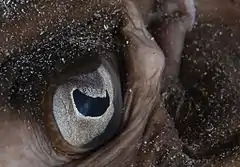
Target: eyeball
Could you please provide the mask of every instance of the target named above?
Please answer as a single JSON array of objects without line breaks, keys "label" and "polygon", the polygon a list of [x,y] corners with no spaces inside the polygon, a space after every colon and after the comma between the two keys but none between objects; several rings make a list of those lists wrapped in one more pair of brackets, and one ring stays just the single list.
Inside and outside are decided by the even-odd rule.
[{"label": "eyeball", "polygon": [[[83,147],[88,144],[92,142],[101,142],[105,139],[102,138],[109,138],[113,134],[112,130],[117,127],[111,127],[116,125],[115,120],[116,122],[117,117],[120,121],[119,113],[115,112],[119,112],[116,108],[116,98],[117,94],[114,88],[113,83],[114,77],[109,72],[102,64],[98,69],[90,73],[84,74],[80,74],[77,76],[70,77],[67,82],[57,87],[54,93],[52,101],[52,109],[53,117],[60,132],[62,137],[66,142],[72,146],[77,147]],[[98,140],[97,139],[102,136],[105,136]]]}]

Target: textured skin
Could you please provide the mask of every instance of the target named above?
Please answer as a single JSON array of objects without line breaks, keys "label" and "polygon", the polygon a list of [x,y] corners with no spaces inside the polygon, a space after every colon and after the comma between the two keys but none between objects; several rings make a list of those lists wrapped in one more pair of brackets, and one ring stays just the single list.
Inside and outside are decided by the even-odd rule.
[{"label": "textured skin", "polygon": [[[36,3],[37,12],[26,9],[14,19],[15,14],[0,18],[0,76],[0,167],[20,167],[42,167],[61,166],[65,167],[86,166],[92,167],[115,166],[126,166],[147,167],[151,166],[168,167],[200,166],[235,167],[240,166],[239,133],[240,123],[239,110],[239,76],[240,12],[239,1],[219,0],[196,0],[196,11],[192,0],[129,0],[117,1],[111,0],[71,1],[68,5],[53,0],[52,3],[46,2]],[[49,80],[57,84],[61,77],[68,78],[67,74],[55,79],[49,66],[53,66],[52,61],[43,62],[44,56],[52,53],[51,57],[65,53],[64,58],[71,57],[72,50],[67,47],[59,52],[59,48],[65,46],[65,39],[72,37],[86,37],[87,41],[81,41],[84,48],[90,47],[92,55],[96,52],[114,64],[118,64],[114,56],[106,57],[121,48],[123,52],[121,57],[124,61],[124,66],[120,63],[120,71],[126,71],[126,89],[124,93],[124,117],[121,129],[117,135],[101,147],[89,153],[79,153],[78,148],[74,148],[62,141],[58,131],[48,130],[55,125],[46,118],[52,110],[43,105],[46,101],[45,97]],[[83,30],[78,27],[72,28],[72,36],[67,33],[61,35],[61,28],[67,25],[72,26],[76,23],[85,23],[95,11],[99,11],[102,15],[98,21]],[[124,23],[118,25],[117,29],[121,34],[121,40],[111,44],[116,38],[112,37],[112,32],[104,29],[113,19]],[[208,101],[210,96],[204,94],[199,96],[189,91],[196,87],[204,89],[207,93],[214,92],[213,101]],[[46,26],[52,34],[46,33],[47,42],[42,41],[40,33]],[[101,42],[95,49],[88,42],[94,40],[97,44],[99,38]],[[211,103],[211,112],[204,111],[203,118],[200,112]],[[44,82],[40,80],[44,71],[50,79]],[[12,89],[17,100],[8,100]],[[188,93],[181,105],[179,101],[184,95],[184,91]],[[193,102],[202,109],[189,108]],[[218,74],[226,78],[212,79]],[[23,86],[19,88],[9,89],[12,85]],[[215,90],[210,87],[221,84]],[[60,70],[65,67],[56,63]],[[205,64],[209,65],[209,71],[205,69]],[[36,44],[37,48],[27,50]],[[51,102],[47,100],[47,106],[51,106]],[[213,69],[213,73],[204,75]],[[30,58],[23,57],[29,53]],[[91,32],[84,35],[85,30]],[[52,45],[59,44],[55,49]],[[222,91],[227,93],[223,97]],[[9,8],[8,12],[15,9]],[[121,47],[115,47],[115,43]],[[8,56],[15,59],[7,59]],[[200,87],[197,83],[203,83]],[[73,67],[80,67],[69,64]],[[116,70],[115,65],[112,70]]]}]

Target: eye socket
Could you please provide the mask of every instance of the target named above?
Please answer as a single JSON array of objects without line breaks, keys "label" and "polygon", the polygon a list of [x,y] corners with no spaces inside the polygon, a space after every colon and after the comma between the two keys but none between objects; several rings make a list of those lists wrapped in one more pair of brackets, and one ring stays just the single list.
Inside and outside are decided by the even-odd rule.
[{"label": "eye socket", "polygon": [[116,72],[107,61],[103,61],[101,65],[94,71],[69,77],[66,81],[58,85],[53,84],[48,94],[44,101],[46,117],[48,135],[52,143],[53,147],[62,152],[67,152],[70,154],[89,151],[96,148],[110,140],[117,132],[121,124],[122,119],[122,102],[120,81],[116,74]]}]

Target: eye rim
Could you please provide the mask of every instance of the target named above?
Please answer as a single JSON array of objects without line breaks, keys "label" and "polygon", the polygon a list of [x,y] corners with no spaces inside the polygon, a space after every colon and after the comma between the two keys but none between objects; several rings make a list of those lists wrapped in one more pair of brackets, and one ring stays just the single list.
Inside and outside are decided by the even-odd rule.
[{"label": "eye rim", "polygon": [[[82,154],[97,149],[103,145],[104,145],[118,133],[120,129],[122,124],[122,120],[124,113],[122,110],[123,106],[123,102],[121,88],[121,83],[120,79],[117,74],[118,70],[115,70],[114,64],[110,63],[102,57],[101,64],[97,64],[97,66],[93,64],[91,69],[83,72],[81,71],[77,73],[78,69],[75,73],[71,72],[69,73],[58,73],[55,79],[52,79],[41,104],[41,109],[44,114],[43,119],[45,123],[46,127],[46,134],[50,140],[51,145],[56,152],[60,154],[65,154],[71,158],[75,158],[75,157],[79,158],[79,154],[83,156],[86,155]],[[58,126],[54,116],[52,108],[53,96],[57,88],[62,84],[72,77],[72,74],[80,75],[84,73],[88,73],[96,70],[102,64],[107,71],[108,71],[114,86],[113,93],[113,100],[114,112],[112,118],[103,133],[88,143],[82,146],[78,147],[73,146],[66,141],[63,137]],[[106,132],[110,129],[114,129],[115,127],[115,131],[110,133],[110,135]],[[101,141],[97,144],[93,143],[98,140]],[[118,103],[119,108],[115,108]],[[120,120],[116,124],[116,119]],[[112,72],[109,68],[113,68]],[[108,138],[105,141],[104,137]],[[65,76],[63,77],[60,75],[62,74]]]}]

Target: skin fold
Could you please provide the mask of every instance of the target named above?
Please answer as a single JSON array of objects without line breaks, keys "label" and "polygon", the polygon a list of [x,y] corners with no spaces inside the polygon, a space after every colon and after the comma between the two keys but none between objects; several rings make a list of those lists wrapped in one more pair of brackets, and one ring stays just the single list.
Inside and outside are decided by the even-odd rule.
[{"label": "skin fold", "polygon": [[[32,5],[28,4],[14,8],[8,3],[1,4],[0,9],[0,139],[0,167],[20,167],[24,166],[49,167],[55,166],[70,167],[132,166],[141,167],[149,166],[170,167],[198,166],[235,167],[240,166],[239,132],[240,128],[239,99],[239,94],[240,18],[240,10],[239,1],[221,0],[134,0],[72,1],[67,3],[54,0],[50,3],[46,1],[34,1]],[[121,79],[123,99],[123,114],[121,125],[113,136],[102,145],[86,150],[69,145],[61,136],[51,113],[51,98],[56,87],[66,81],[70,76],[93,71],[101,62],[105,62],[112,73]]]}]

